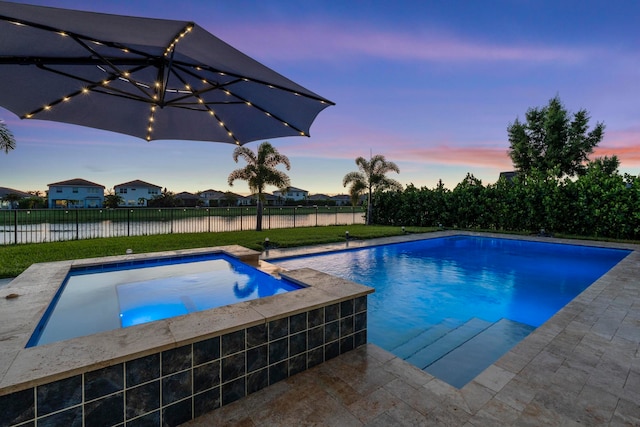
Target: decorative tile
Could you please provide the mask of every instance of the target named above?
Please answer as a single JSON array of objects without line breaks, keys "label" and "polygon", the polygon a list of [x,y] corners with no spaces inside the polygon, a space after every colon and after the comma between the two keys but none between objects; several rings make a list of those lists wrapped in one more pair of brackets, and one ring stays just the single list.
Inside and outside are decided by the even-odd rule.
[{"label": "decorative tile", "polygon": [[269,385],[272,385],[288,377],[288,361],[286,360],[269,366]]},{"label": "decorative tile", "polygon": [[288,338],[283,338],[269,343],[269,365],[279,362],[289,357],[288,350]]},{"label": "decorative tile", "polygon": [[289,337],[289,356],[292,357],[297,355],[307,350],[307,334],[305,331],[298,333]]},{"label": "decorative tile", "polygon": [[269,378],[268,374],[269,372],[268,368],[264,368],[255,372],[249,373],[246,377],[247,385],[246,383],[247,390],[247,394],[253,393],[269,385]]},{"label": "decorative tile", "polygon": [[194,393],[198,393],[216,386],[220,384],[220,360],[215,361],[193,368],[193,389]]},{"label": "decorative tile", "polygon": [[308,313],[308,326],[309,328],[313,328],[321,325],[324,324],[324,308],[321,307],[310,311]]},{"label": "decorative tile", "polygon": [[126,387],[131,387],[160,378],[160,354],[156,353],[148,356],[129,361],[125,363],[126,383]]},{"label": "decorative tile", "polygon": [[269,340],[275,340],[283,337],[288,334],[288,318],[284,318],[269,322],[269,333],[268,331]]},{"label": "decorative tile", "polygon": [[84,400],[87,401],[111,394],[124,389],[124,364],[119,364],[113,366],[90,372],[84,374]]},{"label": "decorative tile", "polygon": [[332,321],[334,322],[327,323],[325,326],[325,333],[324,342],[327,343],[334,341],[338,339],[340,335],[339,325],[339,321]]},{"label": "decorative tile", "polygon": [[248,328],[246,334],[246,346],[248,349],[265,344],[268,340],[267,328],[267,324],[265,323]]},{"label": "decorative tile", "polygon": [[122,392],[103,398],[95,400],[84,405],[84,421],[86,426],[110,426],[125,422],[124,421],[124,399],[123,392]]},{"label": "decorative tile", "polygon": [[335,341],[324,346],[324,360],[326,361],[338,356],[340,353],[340,345],[339,341]]},{"label": "decorative tile", "polygon": [[192,365],[192,350],[191,345],[184,346],[162,352],[161,374],[164,376],[172,374],[190,368]]},{"label": "decorative tile", "polygon": [[355,313],[358,313],[363,312],[367,310],[367,296],[363,296],[356,298],[354,301],[354,309]]},{"label": "decorative tile", "polygon": [[353,327],[354,321],[354,316],[349,316],[340,319],[340,337],[344,337],[353,333],[354,329]]},{"label": "decorative tile", "polygon": [[153,412],[127,422],[125,427],[156,427],[160,426],[160,412],[161,411],[157,410]]},{"label": "decorative tile", "polygon": [[220,337],[216,337],[201,341],[193,344],[193,365],[195,366],[210,362],[220,358]]},{"label": "decorative tile", "polygon": [[354,299],[347,300],[340,303],[340,317],[344,317],[352,315],[354,312],[354,301]]},{"label": "decorative tile", "polygon": [[291,376],[301,372],[307,369],[307,356],[305,352],[289,359],[288,376]]},{"label": "decorative tile", "polygon": [[127,419],[135,418],[146,413],[160,408],[160,381],[157,380],[152,382],[126,390],[125,393],[125,414]]},{"label": "decorative tile", "polygon": [[192,399],[187,399],[182,401],[181,401],[165,407],[162,410],[162,421],[164,426],[177,426],[186,422],[193,418],[192,407]]},{"label": "decorative tile", "polygon": [[216,387],[201,393],[193,395],[193,411],[194,419],[204,414],[220,407],[221,403],[220,396],[220,387]]},{"label": "decorative tile", "polygon": [[162,405],[164,406],[176,402],[189,396],[192,394],[192,380],[191,371],[187,370],[162,378]]},{"label": "decorative tile", "polygon": [[321,346],[313,350],[308,351],[307,354],[307,368],[309,369],[321,363],[323,363],[324,359],[324,347]]},{"label": "decorative tile", "polygon": [[37,416],[41,416],[82,403],[82,375],[77,375],[69,378],[38,386],[36,390],[37,396]]},{"label": "decorative tile", "polygon": [[83,427],[82,415],[83,413],[81,405],[73,408],[51,415],[42,418],[38,418],[37,425],[40,427],[57,427],[61,426],[70,427]]},{"label": "decorative tile", "polygon": [[32,388],[2,396],[0,396],[0,425],[4,427],[5,426],[17,424],[34,418],[35,414],[35,392],[33,388]]},{"label": "decorative tile", "polygon": [[223,335],[221,340],[222,344],[222,357],[237,353],[245,350],[245,329],[243,329],[238,331],[231,333]]},{"label": "decorative tile", "polygon": [[238,353],[234,355],[223,358],[221,367],[222,375],[222,382],[224,383],[235,380],[240,377],[246,375],[246,371],[245,352],[241,353]]},{"label": "decorative tile", "polygon": [[222,388],[222,405],[226,405],[239,399],[246,395],[245,390],[246,390],[245,377],[243,377],[223,385]]},{"label": "decorative tile", "polygon": [[319,326],[308,330],[308,349],[311,350],[320,346],[324,345],[324,326]]},{"label": "decorative tile", "polygon": [[354,331],[357,332],[363,330],[367,328],[367,312],[365,311],[359,313],[355,315],[354,320]]},{"label": "decorative tile", "polygon": [[356,347],[367,344],[367,330],[363,330],[358,332],[354,335],[354,346]]},{"label": "decorative tile", "polygon": [[337,303],[325,307],[325,322],[327,323],[339,319],[340,315],[340,305],[341,304]]},{"label": "decorative tile", "polygon": [[247,372],[252,372],[267,366],[268,362],[268,344],[263,345],[247,350],[246,354]]},{"label": "decorative tile", "polygon": [[340,354],[342,354],[353,349],[354,347],[354,335],[349,335],[349,336],[341,338],[340,341]]},{"label": "decorative tile", "polygon": [[307,329],[307,312],[304,312],[290,317],[289,322],[289,333],[294,334],[302,331]]}]

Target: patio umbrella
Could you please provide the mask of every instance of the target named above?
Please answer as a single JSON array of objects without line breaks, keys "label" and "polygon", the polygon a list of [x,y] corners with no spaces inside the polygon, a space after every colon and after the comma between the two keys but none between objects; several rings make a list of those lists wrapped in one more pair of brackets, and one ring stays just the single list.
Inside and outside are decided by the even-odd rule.
[{"label": "patio umbrella", "polygon": [[69,123],[123,133],[148,140],[165,139],[214,141],[240,145],[254,140],[297,135],[308,136],[310,126],[319,112],[333,103],[288,79],[237,50],[192,22],[123,16],[20,4],[0,1],[0,105],[24,119],[39,119]]}]

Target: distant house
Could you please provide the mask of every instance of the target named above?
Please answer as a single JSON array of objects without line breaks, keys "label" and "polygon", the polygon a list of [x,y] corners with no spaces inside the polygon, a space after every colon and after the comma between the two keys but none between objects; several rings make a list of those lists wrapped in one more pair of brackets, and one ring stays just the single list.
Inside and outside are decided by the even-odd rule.
[{"label": "distant house", "polygon": [[211,207],[216,206],[220,206],[220,201],[224,198],[225,193],[217,190],[209,189],[199,193],[200,200],[202,200],[205,206],[209,206]]},{"label": "distant house", "polygon": [[514,178],[518,175],[517,171],[508,171],[506,172],[500,172],[499,179],[505,179],[509,182],[512,182]]},{"label": "distant house", "polygon": [[331,197],[331,200],[335,202],[336,206],[346,206],[351,205],[351,198],[349,195],[343,194],[339,194],[341,195],[336,195]]},{"label": "distant house", "polygon": [[[20,199],[32,197],[32,195],[21,191],[10,188],[0,187],[0,209],[13,209],[17,208],[17,200]],[[13,195],[16,199],[15,201],[5,200],[9,197],[10,199]]]},{"label": "distant house", "polygon": [[274,191],[273,194],[276,197],[285,200],[302,201],[307,199],[308,195],[308,191],[294,187],[287,187],[289,188]]},{"label": "distant house", "polygon": [[135,180],[113,186],[115,194],[121,196],[123,201],[119,206],[147,206],[149,200],[162,193],[162,187],[139,180]]},{"label": "distant house", "polygon": [[308,201],[313,203],[314,204],[325,204],[330,200],[330,196],[329,196],[325,194],[312,194],[314,195],[309,195],[307,199]]},{"label": "distant house", "polygon": [[201,202],[201,199],[197,195],[187,192],[182,192],[175,195],[174,197],[177,202],[177,206],[192,207],[198,206]]},{"label": "distant house", "polygon": [[[272,194],[266,192],[262,194],[264,200],[263,205],[266,206],[273,206],[281,204],[282,199]],[[256,193],[250,195],[245,198],[247,203],[244,204],[248,205],[256,205],[258,196]]]},{"label": "distant house", "polygon": [[48,204],[49,208],[99,208],[103,206],[105,186],[98,184],[79,178],[48,184]]}]

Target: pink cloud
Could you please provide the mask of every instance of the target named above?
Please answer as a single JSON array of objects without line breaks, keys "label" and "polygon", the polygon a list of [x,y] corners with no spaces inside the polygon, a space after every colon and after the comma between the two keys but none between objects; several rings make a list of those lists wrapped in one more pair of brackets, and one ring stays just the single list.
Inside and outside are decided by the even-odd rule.
[{"label": "pink cloud", "polygon": [[640,127],[637,126],[621,130],[606,130],[603,142],[594,151],[593,157],[611,156],[616,155],[619,159],[622,167],[640,167]]},{"label": "pink cloud", "polygon": [[414,61],[545,61],[576,62],[591,54],[587,51],[561,46],[546,46],[520,45],[513,43],[494,43],[472,40],[461,36],[432,32],[394,32],[365,27],[356,28],[353,24],[305,23],[301,24],[269,25],[267,28],[257,23],[233,25],[233,31],[226,38],[231,44],[241,46],[256,57],[281,60],[299,60],[309,58],[335,61],[340,59],[349,60],[360,57]]}]

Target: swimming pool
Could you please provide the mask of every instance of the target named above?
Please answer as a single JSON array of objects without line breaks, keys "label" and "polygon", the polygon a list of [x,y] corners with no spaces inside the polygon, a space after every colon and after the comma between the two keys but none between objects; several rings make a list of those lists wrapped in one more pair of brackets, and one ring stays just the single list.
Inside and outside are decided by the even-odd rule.
[{"label": "swimming pool", "polygon": [[35,346],[124,327],[132,326],[231,304],[270,296],[299,289],[299,285],[285,279],[278,279],[225,254],[211,254],[163,258],[130,262],[105,264],[71,269],[29,341],[27,347]]},{"label": "swimming pool", "polygon": [[370,341],[457,387],[462,387],[614,266],[630,252],[626,250],[473,236],[452,236],[447,237],[371,247],[310,256],[269,261],[285,269],[308,267],[373,287],[376,292],[369,297],[368,328]]}]

